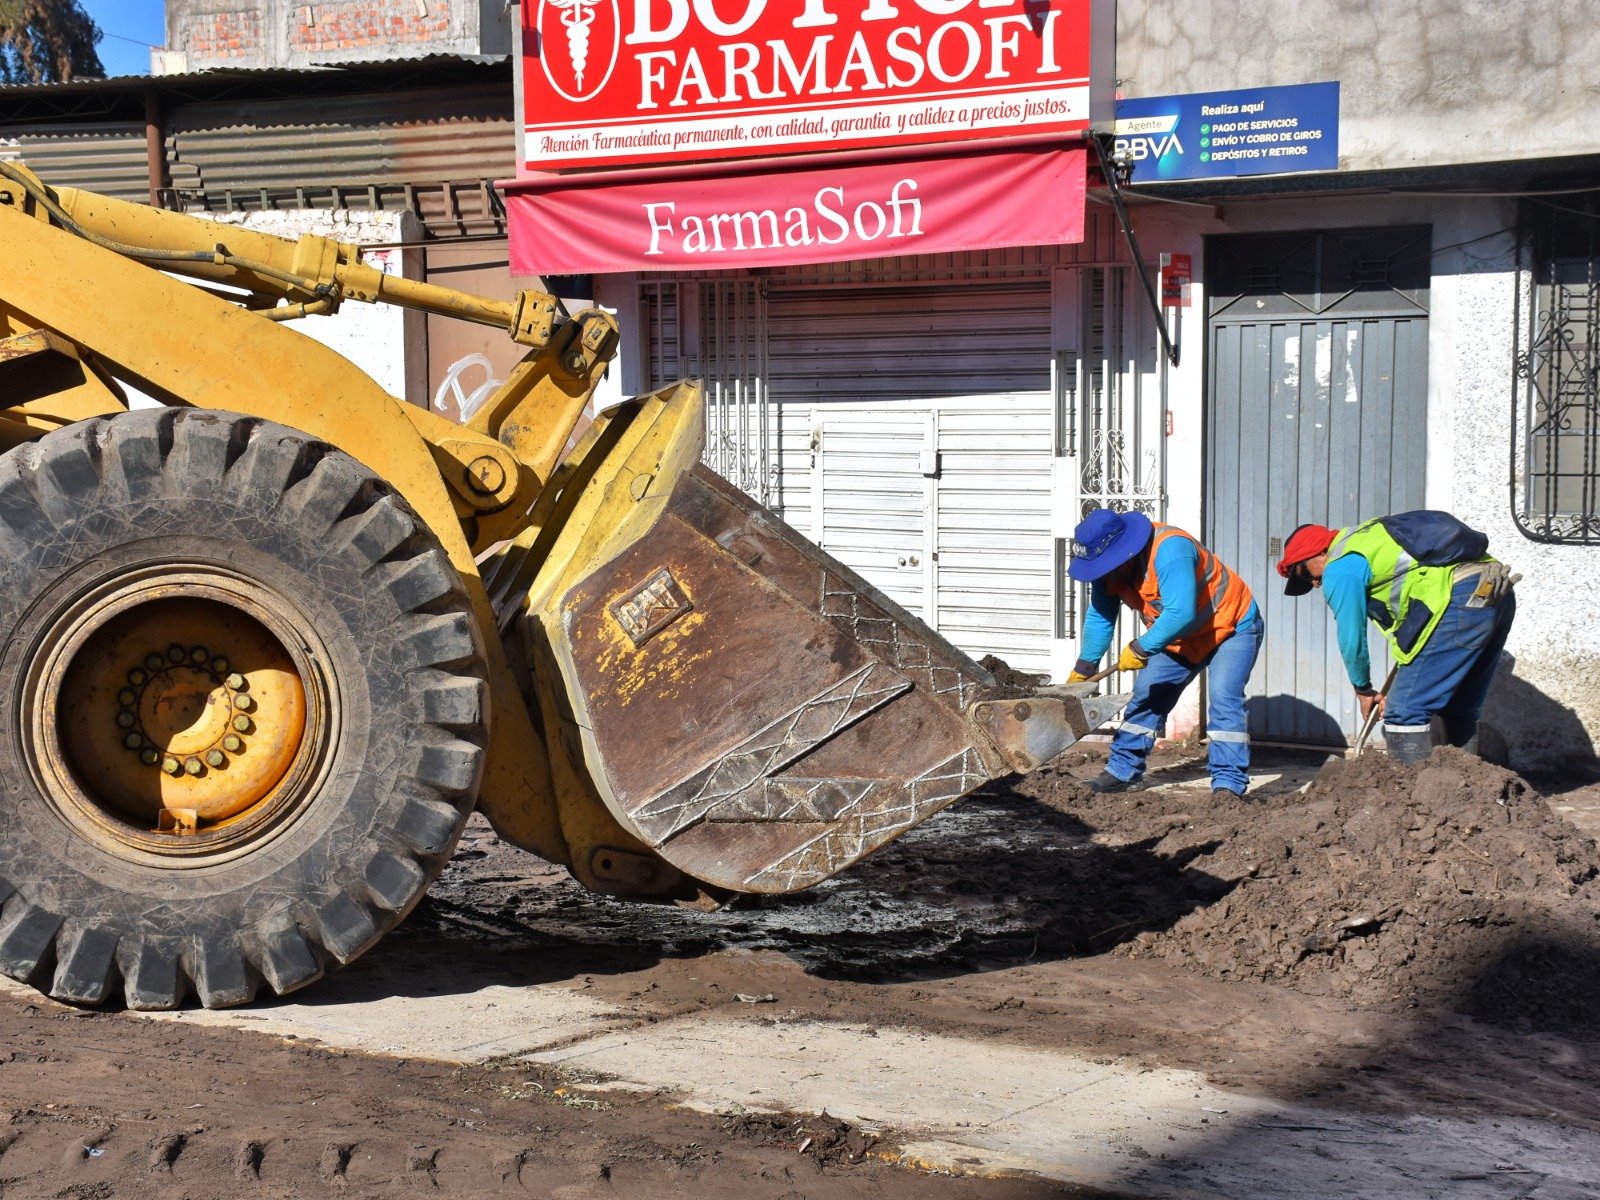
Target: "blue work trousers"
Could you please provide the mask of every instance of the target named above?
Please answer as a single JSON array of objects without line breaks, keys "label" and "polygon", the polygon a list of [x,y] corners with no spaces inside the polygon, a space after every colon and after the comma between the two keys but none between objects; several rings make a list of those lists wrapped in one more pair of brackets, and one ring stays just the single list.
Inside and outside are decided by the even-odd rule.
[{"label": "blue work trousers", "polygon": [[1204,669],[1208,672],[1208,703],[1207,726],[1209,768],[1213,787],[1244,794],[1247,788],[1250,753],[1245,690],[1264,638],[1264,621],[1259,617],[1248,627],[1234,631],[1205,661],[1195,665],[1167,652],[1156,653],[1136,675],[1133,696],[1113,741],[1106,770],[1124,782],[1139,778],[1144,773],[1147,755],[1164,731],[1165,720],[1190,682]]},{"label": "blue work trousers", "polygon": [[1442,719],[1446,744],[1464,746],[1476,732],[1477,723],[1515,615],[1515,593],[1508,590],[1497,604],[1472,609],[1466,606],[1479,581],[1475,575],[1455,584],[1449,605],[1418,656],[1398,669],[1385,704],[1384,731],[1398,733],[1427,731],[1435,714]]}]

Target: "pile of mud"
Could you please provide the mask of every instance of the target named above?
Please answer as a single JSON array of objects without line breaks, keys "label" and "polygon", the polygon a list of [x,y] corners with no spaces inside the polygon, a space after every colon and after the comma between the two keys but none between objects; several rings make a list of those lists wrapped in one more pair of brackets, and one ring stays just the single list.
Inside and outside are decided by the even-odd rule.
[{"label": "pile of mud", "polygon": [[1092,797],[1063,777],[1040,797],[1090,823],[1102,839],[1147,846],[1157,857],[1232,887],[1219,899],[1195,908],[1162,930],[1146,930],[1117,949],[1120,954],[1181,962],[1223,979],[1278,981],[1307,992],[1383,1007],[1442,1004],[1497,1023],[1549,1029],[1600,1024],[1600,848],[1555,814],[1519,776],[1445,748],[1414,768],[1402,768],[1381,755],[1330,762],[1306,791],[1216,805],[1205,795],[1170,791]]},{"label": "pile of mud", "polygon": [[978,664],[991,673],[1002,690],[1020,695],[1025,694],[1049,682],[1049,676],[1044,674],[1032,674],[1018,670],[1002,659],[991,654],[978,659]]},{"label": "pile of mud", "polygon": [[812,1160],[819,1169],[863,1162],[879,1140],[876,1135],[832,1116],[825,1111],[819,1115],[800,1115],[776,1113],[747,1113],[724,1118],[722,1127],[730,1139],[789,1149]]}]

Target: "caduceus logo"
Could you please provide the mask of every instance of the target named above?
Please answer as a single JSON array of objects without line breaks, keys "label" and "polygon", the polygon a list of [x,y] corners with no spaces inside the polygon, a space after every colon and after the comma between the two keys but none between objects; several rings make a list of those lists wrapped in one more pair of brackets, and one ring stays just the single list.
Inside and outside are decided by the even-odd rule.
[{"label": "caduceus logo", "polygon": [[620,44],[620,21],[616,0],[541,0],[537,21],[540,60],[546,77],[555,91],[569,101],[586,101],[603,89],[616,65]]}]

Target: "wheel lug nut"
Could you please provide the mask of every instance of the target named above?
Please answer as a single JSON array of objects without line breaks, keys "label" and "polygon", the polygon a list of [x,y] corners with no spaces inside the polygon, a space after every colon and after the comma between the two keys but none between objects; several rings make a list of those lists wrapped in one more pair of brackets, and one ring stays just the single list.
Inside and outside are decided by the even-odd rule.
[{"label": "wheel lug nut", "polygon": [[161,766],[164,772],[173,775],[177,775],[182,768],[178,760],[172,756],[168,756],[163,759]]},{"label": "wheel lug nut", "polygon": [[146,747],[140,751],[140,761],[146,765],[156,765],[160,759],[159,753],[153,748]]},{"label": "wheel lug nut", "polygon": [[209,657],[209,652],[203,646],[194,646],[190,652],[190,660],[195,664],[204,663]]},{"label": "wheel lug nut", "polygon": [[124,688],[118,694],[118,700],[121,705],[125,707],[131,707],[137,698],[136,693],[130,689]]},{"label": "wheel lug nut", "polygon": [[131,729],[134,725],[136,721],[136,717],[131,711],[123,710],[118,713],[116,720],[118,725],[124,729]]},{"label": "wheel lug nut", "polygon": [[212,670],[219,675],[224,674],[228,671],[229,661],[226,657],[219,655],[212,659],[211,666]]},{"label": "wheel lug nut", "polygon": [[183,768],[186,773],[191,776],[197,776],[203,771],[203,765],[199,758],[191,756],[184,761]]},{"label": "wheel lug nut", "polygon": [[228,675],[225,681],[227,687],[232,690],[236,691],[243,690],[247,685],[247,680],[244,675],[236,672]]},{"label": "wheel lug nut", "polygon": [[186,652],[182,646],[175,644],[170,646],[167,655],[168,659],[176,664],[184,659]]},{"label": "wheel lug nut", "polygon": [[129,750],[138,750],[143,744],[143,739],[141,735],[137,733],[130,733],[123,739],[123,743]]},{"label": "wheel lug nut", "polygon": [[253,699],[250,695],[241,693],[235,696],[233,701],[236,708],[242,711],[248,712],[255,707],[255,703]]},{"label": "wheel lug nut", "polygon": [[232,723],[232,727],[240,733],[246,733],[250,731],[251,725],[250,719],[246,716],[242,714],[234,717]]},{"label": "wheel lug nut", "polygon": [[136,668],[128,672],[128,678],[129,682],[136,686],[142,685],[147,680],[147,675],[145,671]]},{"label": "wheel lug nut", "polygon": [[160,654],[152,653],[145,658],[145,666],[152,672],[159,671],[164,667],[165,661]]},{"label": "wheel lug nut", "polygon": [[243,749],[243,741],[236,734],[229,734],[224,739],[222,744],[226,751],[237,754]]},{"label": "wheel lug nut", "polygon": [[207,764],[212,767],[222,767],[226,761],[226,758],[222,751],[214,749],[207,753],[206,758]]}]

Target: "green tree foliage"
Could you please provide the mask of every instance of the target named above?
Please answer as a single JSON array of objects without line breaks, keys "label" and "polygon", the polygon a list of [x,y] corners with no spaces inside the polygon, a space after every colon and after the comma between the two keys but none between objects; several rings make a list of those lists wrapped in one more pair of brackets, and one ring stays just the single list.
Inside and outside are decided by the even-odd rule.
[{"label": "green tree foliage", "polygon": [[78,0],[0,0],[0,83],[66,82],[76,78],[101,78],[106,73],[95,49],[103,34]]}]

